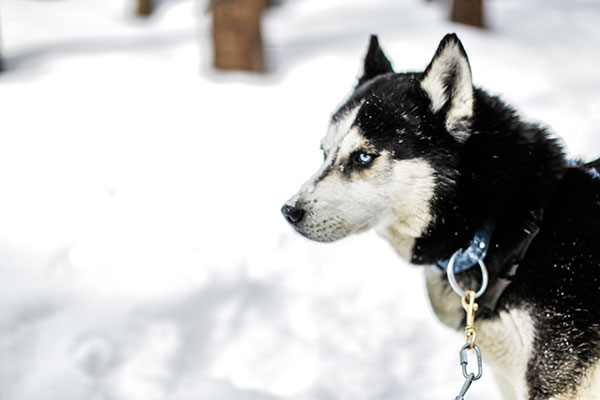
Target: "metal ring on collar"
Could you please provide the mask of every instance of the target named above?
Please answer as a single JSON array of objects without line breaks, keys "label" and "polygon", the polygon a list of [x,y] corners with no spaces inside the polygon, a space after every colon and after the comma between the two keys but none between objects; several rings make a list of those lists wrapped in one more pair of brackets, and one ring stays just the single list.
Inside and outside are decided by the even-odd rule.
[{"label": "metal ring on collar", "polygon": [[[466,291],[461,288],[458,284],[455,277],[454,270],[454,266],[455,260],[460,250],[457,250],[452,256],[449,261],[447,269],[447,275],[449,283],[452,288],[458,295],[462,297],[466,297],[467,295]],[[481,270],[482,276],[481,288],[475,294],[475,298],[479,298],[483,294],[487,288],[488,282],[488,274],[487,269],[482,259],[477,260]]]}]

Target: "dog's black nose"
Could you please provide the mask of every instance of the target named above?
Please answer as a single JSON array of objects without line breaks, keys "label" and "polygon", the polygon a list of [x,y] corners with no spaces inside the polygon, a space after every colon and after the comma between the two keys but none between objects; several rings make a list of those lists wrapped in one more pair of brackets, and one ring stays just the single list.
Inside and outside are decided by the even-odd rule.
[{"label": "dog's black nose", "polygon": [[281,211],[284,216],[289,222],[293,224],[297,223],[301,220],[305,213],[304,209],[286,204],[282,207]]}]

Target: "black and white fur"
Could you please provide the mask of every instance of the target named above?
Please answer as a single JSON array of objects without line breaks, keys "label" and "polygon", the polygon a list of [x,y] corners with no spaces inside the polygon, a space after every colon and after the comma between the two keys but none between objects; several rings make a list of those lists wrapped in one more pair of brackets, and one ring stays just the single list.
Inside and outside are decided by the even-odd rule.
[{"label": "black and white fur", "polygon": [[[425,265],[427,288],[436,315],[446,326],[462,330],[465,313],[444,274],[430,265],[449,258],[456,250],[467,247],[475,232],[490,220],[495,226],[486,261],[492,283],[503,278],[513,280],[487,313],[479,313],[476,323],[479,347],[492,367],[505,399],[600,399],[600,391],[600,203],[600,181],[589,170],[600,163],[567,165],[562,148],[543,127],[521,120],[512,108],[472,84],[470,65],[462,45],[455,34],[445,36],[425,72],[396,73],[373,35],[362,73],[354,90],[332,117],[331,124],[321,143],[325,159],[322,166],[281,209],[296,231],[315,241],[332,241],[373,228],[386,238],[400,255],[415,264]],[[472,270],[459,274],[459,283],[478,288],[479,274]]]}]

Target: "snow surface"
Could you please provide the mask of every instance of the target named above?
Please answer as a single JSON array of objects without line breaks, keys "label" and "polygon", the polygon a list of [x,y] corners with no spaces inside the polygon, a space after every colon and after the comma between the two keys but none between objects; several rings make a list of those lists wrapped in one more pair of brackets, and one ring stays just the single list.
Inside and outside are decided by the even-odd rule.
[{"label": "snow surface", "polygon": [[[132,3],[114,0],[3,1],[0,6],[3,52],[8,69],[0,78],[0,399],[14,400],[160,400],[274,400],[370,400],[454,398],[462,383],[456,354],[463,338],[436,323],[427,303],[421,271],[400,261],[383,241],[370,232],[326,246],[303,239],[287,226],[278,209],[320,165],[319,139],[325,131],[329,114],[352,87],[370,33],[377,33],[398,70],[425,68],[443,34],[456,30],[469,52],[475,82],[503,96],[530,118],[543,121],[561,135],[572,154],[590,159],[600,152],[600,51],[600,4],[590,0],[487,0],[488,31],[447,23],[447,3],[416,0],[296,0],[270,10],[264,17],[265,36],[272,73],[266,77],[235,73],[218,73],[210,69],[210,22],[204,2],[162,0],[158,14],[145,21],[131,17]],[[472,387],[469,398],[499,399],[489,368]]]}]

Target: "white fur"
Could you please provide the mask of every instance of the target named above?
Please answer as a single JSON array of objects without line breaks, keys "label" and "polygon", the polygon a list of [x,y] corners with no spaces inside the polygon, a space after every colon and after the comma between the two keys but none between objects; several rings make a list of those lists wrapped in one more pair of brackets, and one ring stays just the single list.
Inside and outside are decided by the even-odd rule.
[{"label": "white fur", "polygon": [[[532,353],[534,334],[534,327],[529,311],[522,309],[511,309],[507,311],[500,311],[498,319],[484,320],[476,323],[477,335],[477,341],[485,355],[485,362],[493,367],[496,375],[501,377],[500,382],[510,382],[510,388],[503,388],[503,395],[511,399],[528,399],[528,388],[526,380],[527,364]],[[508,392],[512,390],[512,396]]]},{"label": "white fur", "polygon": [[376,228],[377,233],[388,241],[392,246],[398,255],[404,259],[410,261],[415,241],[415,238],[403,234],[396,230],[393,224],[386,225],[382,224]]},{"label": "white fur", "polygon": [[444,79],[446,75],[446,70],[448,66],[452,66],[448,62],[444,63],[436,62],[427,75],[423,79],[421,82],[422,89],[427,93],[431,103],[431,110],[435,113],[439,112],[448,100],[448,95],[446,92],[446,87],[444,83]]},{"label": "white fur", "polygon": [[461,329],[461,325],[464,315],[464,310],[459,302],[454,301],[456,295],[451,288],[443,276],[443,272],[432,266],[427,266],[425,270],[426,285],[430,302],[434,312],[440,321],[445,325],[455,330]]},{"label": "white fur", "polygon": [[579,390],[575,393],[567,393],[557,397],[553,397],[549,400],[598,400],[598,393],[600,393],[600,360],[593,367],[589,369],[583,378],[579,386]]},{"label": "white fur", "polygon": [[598,361],[593,368],[590,368],[590,371],[585,378],[582,383],[581,388],[577,395],[577,398],[583,400],[597,400],[598,396],[598,393],[600,393],[600,361]]},{"label": "white fur", "polygon": [[304,183],[299,192],[290,199],[286,204],[294,206],[301,195],[313,193],[317,182],[327,170],[331,168],[338,158],[339,152],[338,150],[342,145],[348,135],[350,135],[348,142],[353,143],[358,146],[360,137],[356,127],[352,127],[362,103],[361,103],[341,117],[336,123],[332,123],[329,127],[327,133],[321,141],[321,148],[326,152],[327,156],[320,168],[317,171],[308,181]]},{"label": "white fur", "polygon": [[[433,195],[434,180],[431,167],[424,160],[414,160],[392,161],[390,154],[384,152],[376,160],[370,171],[365,173],[366,177],[358,176],[352,179],[341,176],[342,172],[337,168],[332,169],[327,176],[316,182],[312,181],[303,186],[304,190],[298,195],[305,205],[306,214],[305,229],[302,233],[312,237],[311,229],[320,229],[325,235],[316,239],[326,241],[333,240],[380,225],[387,237],[394,237],[398,241],[414,238],[420,236],[430,221],[429,201]],[[352,133],[346,137],[349,142],[357,140]],[[404,248],[404,255],[410,254],[412,246]],[[346,152],[340,152],[338,157],[343,160]],[[393,230],[386,227],[393,226]]]},{"label": "white fur", "polygon": [[363,103],[361,103],[349,111],[344,115],[338,119],[338,121],[330,125],[326,134],[321,141],[321,147],[328,152],[331,157],[332,150],[339,147],[345,136],[350,133],[352,125],[356,119],[356,117]]},{"label": "white fur", "polygon": [[[446,127],[451,134],[458,140],[462,142],[469,137],[461,128],[461,122],[471,117],[473,113],[473,90],[471,72],[469,64],[467,59],[461,51],[458,43],[450,41],[432,61],[429,69],[421,82],[422,89],[427,93],[431,103],[431,110],[435,113],[441,110],[448,101],[452,101],[446,119]],[[450,98],[446,90],[445,83],[453,71],[456,71],[455,83]]]},{"label": "white fur", "polygon": [[430,202],[434,193],[434,170],[427,161],[420,159],[394,161],[394,170],[392,182],[400,182],[405,186],[410,185],[410,189],[391,187],[387,189],[400,193],[396,196],[402,198],[392,208],[392,215],[384,220],[376,227],[377,233],[389,241],[398,254],[406,260],[410,260],[415,239],[423,233],[431,221]]},{"label": "white fur", "polygon": [[349,177],[344,174],[344,166],[349,162],[349,158],[355,151],[371,149],[371,146],[361,133],[359,128],[353,124],[359,109],[359,105],[330,127],[327,134],[322,141],[322,146],[327,153],[327,157],[320,169],[302,186],[300,190],[287,204],[301,205],[305,210],[305,216],[302,222],[295,226],[298,231],[312,239],[324,241],[337,240],[350,234],[377,227],[378,231],[402,248],[401,254],[409,256],[414,238],[420,236],[431,220],[429,206],[433,193],[435,181],[433,168],[424,159],[394,160],[391,154],[383,150],[370,167]]}]

